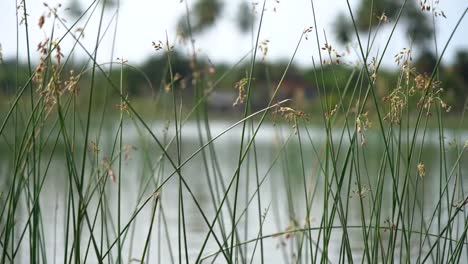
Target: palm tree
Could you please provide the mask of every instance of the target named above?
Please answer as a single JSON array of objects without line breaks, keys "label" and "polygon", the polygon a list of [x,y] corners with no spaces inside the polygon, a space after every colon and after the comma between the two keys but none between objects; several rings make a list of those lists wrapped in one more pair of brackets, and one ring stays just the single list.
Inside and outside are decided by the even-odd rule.
[{"label": "palm tree", "polygon": [[[177,27],[178,27],[178,33],[183,37],[187,37],[189,33],[195,34],[200,33],[214,25],[221,16],[222,13],[225,6],[223,0],[197,0],[190,9],[190,14],[187,19],[187,15],[182,16],[179,20]],[[255,21],[253,11],[249,4],[245,1],[241,1],[238,6],[237,18],[236,23],[239,29],[243,33],[247,33]]]},{"label": "palm tree", "polygon": [[[416,1],[406,0],[361,0],[356,11],[353,13],[355,25],[358,31],[363,32],[368,32],[376,28],[377,26],[382,24],[383,20],[394,21],[401,15],[400,18],[405,26],[407,35],[411,38],[414,44],[426,49],[427,41],[433,36],[434,32],[429,19],[421,10],[422,8],[416,4]],[[351,41],[354,30],[354,26],[349,15],[345,15],[341,13],[337,17],[335,21],[335,27],[338,40],[344,43]]]}]

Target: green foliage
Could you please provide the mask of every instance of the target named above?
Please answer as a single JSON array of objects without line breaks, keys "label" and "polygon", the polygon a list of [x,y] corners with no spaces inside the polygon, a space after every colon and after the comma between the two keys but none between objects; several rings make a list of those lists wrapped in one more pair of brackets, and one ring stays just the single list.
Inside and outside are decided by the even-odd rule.
[{"label": "green foliage", "polygon": [[468,81],[468,51],[464,50],[459,50],[456,55],[456,57],[454,67],[454,72],[457,77],[462,84],[466,87],[467,87]]},{"label": "green foliage", "polygon": [[453,66],[453,70],[448,69],[448,73],[444,75],[446,81],[449,86],[446,86],[449,93],[453,93],[454,100],[453,101],[455,108],[458,112],[464,111],[464,106],[465,108],[468,101],[468,51],[464,50],[459,50],[456,54],[455,62]]},{"label": "green foliage", "polygon": [[195,4],[193,8],[193,13],[196,18],[195,24],[192,26],[200,31],[205,28],[213,25],[218,18],[221,14],[222,8],[222,3],[218,0],[198,0]]},{"label": "green foliage", "polygon": [[[214,26],[218,19],[220,18],[224,8],[224,4],[222,0],[197,0],[190,8],[191,12],[189,16],[186,14],[179,18],[177,25],[178,34],[185,38],[188,38],[191,31],[193,34],[197,34]],[[255,20],[255,17],[252,6],[246,0],[239,3],[236,15],[235,22],[240,32],[245,33],[250,31]]]},{"label": "green foliage", "polygon": [[191,9],[192,11],[188,18],[186,14],[179,19],[178,26],[178,31],[181,36],[188,37],[190,32],[195,33],[199,33],[210,27],[214,25],[217,20],[221,15],[223,8],[223,3],[218,0],[198,0]]},{"label": "green foliage", "polygon": [[[190,67],[190,60],[186,57],[177,52],[171,52],[171,60],[169,63],[167,54],[164,54],[150,58],[141,65],[141,72],[135,70],[130,68],[125,68],[126,80],[129,94],[134,95],[144,95],[153,94],[161,88],[163,88],[171,82],[171,78],[168,67],[170,62],[174,75],[177,74],[186,83],[190,83],[192,71]],[[151,91],[151,85],[155,90]],[[151,83],[148,83],[147,77],[148,78]],[[180,86],[176,86],[175,88],[180,88]]]},{"label": "green foliage", "polygon": [[334,23],[335,33],[337,37],[338,41],[340,41],[340,43],[347,43],[351,42],[353,34],[352,35],[353,29],[352,22],[349,21],[348,16],[347,16],[343,13],[339,13]]},{"label": "green foliage", "polygon": [[[355,13],[356,14],[355,18],[358,29],[365,32],[372,29],[381,23],[379,17],[384,13],[390,20],[394,20],[397,16],[403,0],[361,0]],[[413,8],[413,1],[408,1],[408,8]]]},{"label": "green foliage", "polygon": [[11,60],[3,61],[0,65],[0,93],[10,95],[16,92],[17,88],[27,82],[29,78],[29,74],[27,69],[27,65]]},{"label": "green foliage", "polygon": [[239,4],[236,18],[237,25],[239,29],[242,33],[246,33],[250,31],[255,21],[255,17],[253,13],[253,9],[251,5],[247,2],[243,1]]},{"label": "green foliage", "polygon": [[[429,19],[420,8],[415,1],[395,0],[361,0],[354,14],[355,22],[358,30],[362,32],[368,32],[379,26],[383,26],[385,23],[390,22],[394,23],[397,19],[401,10],[401,20],[403,21],[408,37],[413,40],[416,45],[423,45],[430,39],[434,33]],[[354,35],[352,21],[348,15],[339,14],[335,20],[335,30],[339,40],[343,43],[346,43],[350,41]]]},{"label": "green foliage", "polygon": [[[436,67],[437,59],[434,54],[428,50],[427,51],[426,49],[421,52],[419,56],[415,62],[415,66],[417,71],[423,73],[431,74],[433,72],[435,67]],[[443,66],[440,66],[439,69],[443,69]]]}]

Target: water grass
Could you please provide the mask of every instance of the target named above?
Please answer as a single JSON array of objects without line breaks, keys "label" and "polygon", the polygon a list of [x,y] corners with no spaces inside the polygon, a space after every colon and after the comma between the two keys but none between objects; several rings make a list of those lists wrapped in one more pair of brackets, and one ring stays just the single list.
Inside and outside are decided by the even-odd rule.
[{"label": "water grass", "polygon": [[[375,41],[381,34],[381,24],[362,38],[350,2],[346,1],[356,40],[359,62],[347,76],[340,76],[338,68],[344,59],[317,26],[314,1],[310,2],[312,26],[298,33],[298,40],[291,47],[291,55],[277,83],[270,79],[269,67],[264,68],[271,90],[265,106],[255,110],[252,104],[256,89],[255,75],[261,65],[258,52],[267,52],[261,39],[267,0],[260,3],[259,21],[252,29],[252,48],[233,67],[214,81],[195,47],[188,1],[184,2],[189,33],[191,76],[182,76],[189,79],[193,97],[186,98],[180,85],[181,79],[173,69],[173,45],[169,39],[153,43],[156,51],[164,54],[167,61],[161,84],[151,83],[151,78],[122,58],[106,62],[98,61],[103,39],[118,32],[119,0],[112,16],[105,16],[107,1],[93,1],[71,25],[60,16],[61,7],[45,6],[51,17],[41,17],[40,24],[50,23],[49,40],[40,44],[41,59],[35,71],[29,36],[32,25],[25,0],[17,14],[24,17],[24,24],[17,28],[18,34],[24,34],[27,48],[29,77],[26,83],[16,83],[17,90],[3,115],[0,129],[2,153],[0,161],[0,247],[1,263],[97,263],[348,263],[355,262],[460,263],[468,260],[468,216],[464,209],[468,203],[465,180],[467,135],[463,130],[447,126],[445,119],[449,110],[437,71],[454,35],[458,34],[468,8],[464,12],[442,48],[434,35],[435,50],[439,52],[436,65],[429,74],[419,73],[413,68],[410,47],[395,56],[400,71],[394,86],[380,94],[378,84],[380,69],[408,1],[403,1],[383,48],[378,53]],[[318,55],[311,60],[317,92],[317,113],[309,113],[297,108],[294,100],[279,98],[299,47],[315,48]],[[237,67],[245,67],[246,77],[231,85],[238,89],[239,97],[233,103],[243,113],[234,121],[217,122],[209,108],[208,98]],[[143,116],[124,87],[126,68],[140,73],[156,93]],[[83,31],[92,26],[97,28],[94,47],[90,51],[82,42]],[[76,48],[82,48],[89,62],[70,73]],[[74,42],[68,54],[62,54],[61,44],[66,38]],[[465,112],[453,115],[464,125]],[[112,67],[119,67],[118,79],[113,77]],[[88,24],[91,18],[98,18],[99,24]],[[325,67],[331,67],[331,75],[324,75]],[[318,124],[308,120],[314,114]],[[345,86],[340,85],[342,77],[347,80]],[[82,22],[86,26],[75,31]]]}]

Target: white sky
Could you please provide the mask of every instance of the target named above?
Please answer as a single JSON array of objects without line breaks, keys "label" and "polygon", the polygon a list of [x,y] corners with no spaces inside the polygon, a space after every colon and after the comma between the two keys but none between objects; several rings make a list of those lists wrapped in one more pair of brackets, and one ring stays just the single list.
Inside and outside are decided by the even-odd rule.
[{"label": "white sky", "polygon": [[[113,59],[120,57],[127,58],[131,64],[138,64],[156,53],[151,45],[152,41],[165,41],[167,32],[169,39],[180,50],[188,53],[189,47],[176,42],[176,24],[179,17],[185,13],[185,4],[179,0],[122,0],[118,23],[117,38]],[[302,31],[313,24],[310,0],[279,0],[267,0],[267,7],[259,40],[269,39],[267,60],[274,61],[280,59],[286,60],[291,57]],[[236,8],[240,0],[225,1],[226,7],[221,20],[216,26],[196,37],[196,47],[200,55],[208,57],[214,62],[235,62],[251,48],[251,39],[249,34],[241,35],[235,25]],[[0,43],[2,47],[4,59],[15,58],[17,50],[16,0],[0,0]],[[344,52],[346,48],[338,46],[333,34],[333,22],[339,11],[347,12],[346,0],[314,0],[320,36],[323,42],[323,32],[326,31],[329,42],[340,51]],[[458,19],[468,6],[468,0],[440,0],[439,8],[447,15],[447,19],[436,18],[438,44],[443,47]],[[31,49],[35,60],[39,57],[34,48],[46,35],[50,35],[51,19],[46,20],[46,25],[42,30],[37,27],[38,18],[46,11],[41,1],[27,1]],[[468,41],[465,40],[468,33],[468,17],[465,17],[445,56],[445,61],[452,61],[458,48],[468,49]],[[302,65],[311,65],[311,57],[318,54],[314,35],[309,33],[309,40],[302,43],[295,61]],[[409,47],[409,42],[403,33],[397,32],[385,57],[385,66],[393,65],[393,56],[404,47]],[[95,44],[100,9],[98,8],[86,30],[83,42],[88,50],[92,51]],[[99,63],[111,61],[111,50],[114,24],[99,48]],[[24,25],[19,27],[19,54],[24,60],[26,53]],[[390,31],[388,26],[381,34],[380,40],[373,50],[376,52],[381,51],[385,40]],[[62,16],[68,19],[67,26],[73,22],[66,8],[70,1],[63,1]],[[105,13],[104,25],[108,25],[115,12],[114,8]],[[71,48],[72,38],[68,37],[68,41],[62,45],[63,53],[67,55]],[[65,33],[64,27],[59,27],[55,38]],[[87,7],[93,0],[81,0],[82,7]],[[353,60],[355,52],[351,46],[351,53],[347,58],[348,62]],[[86,57],[82,51],[78,51],[75,56],[82,59]],[[51,6],[56,5],[57,1],[45,1]],[[84,20],[78,23],[78,27],[84,26]],[[352,7],[358,1],[352,0]],[[188,0],[190,5],[195,1]]]}]

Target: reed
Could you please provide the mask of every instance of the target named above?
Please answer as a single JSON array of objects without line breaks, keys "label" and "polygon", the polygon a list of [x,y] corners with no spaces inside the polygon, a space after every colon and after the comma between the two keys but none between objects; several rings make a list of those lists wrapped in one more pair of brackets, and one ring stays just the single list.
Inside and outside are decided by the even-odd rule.
[{"label": "reed", "polygon": [[[111,36],[115,41],[119,26],[119,2],[108,10],[107,1],[94,0],[72,23],[64,21],[61,6],[43,6],[49,15],[41,16],[37,26],[28,15],[27,1],[22,1],[18,9],[18,34],[25,40],[29,79],[15,84],[18,88],[1,117],[0,136],[0,247],[1,263],[202,263],[396,263],[460,263],[468,260],[468,215],[464,209],[468,203],[465,175],[468,145],[464,110],[450,115],[438,69],[453,36],[459,34],[468,8],[463,12],[446,43],[440,47],[436,65],[430,74],[416,72],[412,60],[413,49],[409,46],[394,57],[399,72],[394,87],[381,91],[379,84],[382,63],[407,4],[403,0],[396,21],[390,22],[391,32],[377,57],[375,39],[382,35],[380,27],[364,36],[360,33],[350,3],[346,2],[360,62],[344,75],[340,68],[347,60],[317,27],[315,1],[310,1],[312,27],[306,28],[291,47],[291,55],[279,81],[271,80],[269,66],[261,69],[271,88],[266,106],[256,110],[252,104],[256,91],[256,75],[263,56],[267,56],[268,42],[261,40],[267,1],[259,2],[258,23],[251,29],[252,49],[216,80],[212,80],[210,69],[197,54],[189,4],[185,1],[190,57],[191,76],[181,76],[173,69],[175,41],[169,39],[153,41],[154,51],[165,55],[166,64],[161,83],[152,83],[150,77],[123,58],[115,59],[112,49],[109,62],[100,61],[102,40]],[[307,112],[291,99],[280,99],[279,95],[293,66],[297,50],[306,47],[315,49],[318,56],[311,58],[317,95],[315,112]],[[232,106],[242,109],[242,114],[221,123],[209,108],[208,99],[239,67],[246,75],[232,84],[238,95]],[[141,74],[155,94],[140,112],[139,99],[129,96],[125,83],[125,69]],[[31,57],[35,50],[30,43],[30,29],[50,23],[47,38],[39,44],[40,60],[36,67]],[[95,45],[90,51],[83,43],[83,33],[96,26]],[[87,61],[80,67],[72,61],[78,48],[85,52]],[[190,97],[185,96],[181,87],[184,77],[189,80]],[[447,126],[446,118],[459,119],[459,127]],[[74,42],[70,50],[66,52],[60,47],[65,40]],[[389,23],[382,18],[379,23]]]}]

